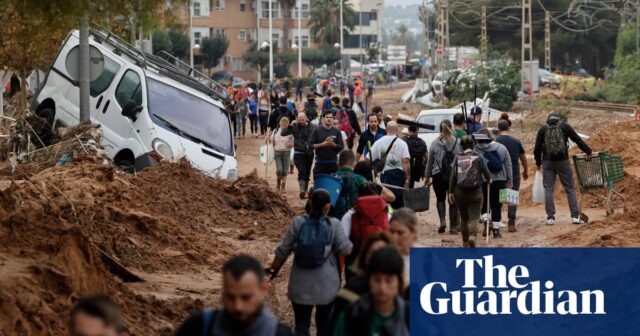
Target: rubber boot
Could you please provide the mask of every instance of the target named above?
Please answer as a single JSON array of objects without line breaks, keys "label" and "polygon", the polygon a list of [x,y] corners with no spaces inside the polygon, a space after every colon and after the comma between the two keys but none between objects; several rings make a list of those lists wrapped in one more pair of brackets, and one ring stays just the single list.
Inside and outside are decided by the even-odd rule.
[{"label": "rubber boot", "polygon": [[283,195],[285,192],[286,184],[286,180],[287,179],[283,178],[281,184],[281,190],[280,190]]},{"label": "rubber boot", "polygon": [[300,199],[305,199],[306,195],[306,181],[302,180],[297,181],[299,182],[300,193],[299,194]]},{"label": "rubber boot", "polygon": [[436,205],[440,222],[440,225],[437,232],[440,233],[444,233],[446,229],[445,217],[446,213],[446,204],[443,202],[437,202]]},{"label": "rubber boot", "polygon": [[459,228],[460,230],[458,219],[458,215],[457,208],[454,206],[450,206],[449,209],[450,232],[450,234],[455,234],[459,233]]},{"label": "rubber boot", "polygon": [[502,238],[499,227],[500,222],[493,222],[493,237],[496,238]]},{"label": "rubber boot", "polygon": [[487,236],[487,223],[485,222],[483,222],[484,226],[483,224],[483,229],[482,236],[485,237]]},{"label": "rubber boot", "polygon": [[278,176],[277,179],[277,184],[276,188],[278,192],[280,192],[281,184],[282,177]]},{"label": "rubber boot", "polygon": [[463,248],[468,248],[469,246],[469,242],[467,241],[463,241]]},{"label": "rubber boot", "polygon": [[517,232],[515,225],[515,220],[513,219],[509,219],[508,224],[508,232]]}]

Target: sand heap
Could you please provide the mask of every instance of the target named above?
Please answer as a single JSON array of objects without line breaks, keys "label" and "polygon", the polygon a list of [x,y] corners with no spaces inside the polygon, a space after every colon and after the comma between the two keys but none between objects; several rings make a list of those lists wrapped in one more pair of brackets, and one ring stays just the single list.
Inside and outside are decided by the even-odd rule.
[{"label": "sand heap", "polygon": [[134,176],[118,172],[113,166],[84,161],[50,168],[20,180],[12,180],[7,188],[0,193],[0,335],[65,335],[67,311],[76,298],[93,293],[105,293],[114,297],[124,306],[127,324],[138,335],[167,334],[192,308],[203,303],[189,300],[168,302],[135,295],[124,286],[121,280],[109,271],[101,250],[126,267],[148,271],[160,270],[185,271],[204,265],[217,270],[225,258],[238,252],[219,238],[244,235],[280,236],[291,218],[292,213],[285,199],[271,191],[266,183],[253,175],[241,178],[234,183],[210,179],[194,171],[186,161],[177,164],[163,163]]}]

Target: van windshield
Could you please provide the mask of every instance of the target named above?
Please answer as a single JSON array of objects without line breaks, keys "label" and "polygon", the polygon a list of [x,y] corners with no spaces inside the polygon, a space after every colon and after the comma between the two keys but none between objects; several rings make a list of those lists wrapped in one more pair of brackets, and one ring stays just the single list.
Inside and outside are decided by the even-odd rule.
[{"label": "van windshield", "polygon": [[419,128],[419,133],[439,133],[439,127],[441,122],[446,119],[452,122],[453,116],[452,114],[434,114],[432,115],[424,115],[418,118],[418,122],[435,126],[435,130],[430,130],[422,128]]},{"label": "van windshield", "polygon": [[233,145],[228,118],[219,107],[193,95],[148,77],[147,83],[148,93],[148,109],[152,120],[157,124],[170,131],[195,142],[200,143],[221,153],[233,156]]}]

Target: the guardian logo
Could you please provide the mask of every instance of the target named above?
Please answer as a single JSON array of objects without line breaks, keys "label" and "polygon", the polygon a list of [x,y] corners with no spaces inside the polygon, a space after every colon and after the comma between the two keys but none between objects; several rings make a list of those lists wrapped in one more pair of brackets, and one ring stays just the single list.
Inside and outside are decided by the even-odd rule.
[{"label": "the guardian logo", "polygon": [[464,283],[460,290],[453,290],[444,282],[431,282],[421,288],[420,295],[420,306],[427,314],[436,315],[452,314],[457,315],[501,315],[505,314],[540,315],[606,315],[605,308],[605,293],[601,290],[583,290],[578,292],[570,290],[557,290],[553,281],[531,281],[529,271],[524,265],[516,265],[507,269],[505,265],[494,265],[493,256],[489,255],[479,259],[456,259],[455,267],[464,273]]}]

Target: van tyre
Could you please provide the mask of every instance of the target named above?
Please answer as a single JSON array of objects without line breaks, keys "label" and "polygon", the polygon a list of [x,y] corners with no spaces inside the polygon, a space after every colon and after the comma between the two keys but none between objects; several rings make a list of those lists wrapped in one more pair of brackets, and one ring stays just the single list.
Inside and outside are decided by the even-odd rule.
[{"label": "van tyre", "polygon": [[55,140],[55,136],[53,130],[53,125],[55,117],[55,112],[51,107],[46,107],[36,113],[36,118],[32,118],[31,120],[28,120],[30,125],[33,129],[36,136],[31,136],[31,141],[35,146],[40,148],[43,144],[47,146],[51,145]]},{"label": "van tyre", "polygon": [[120,159],[114,162],[117,167],[121,170],[127,173],[133,174],[135,170],[135,164],[131,160],[125,159]]}]

